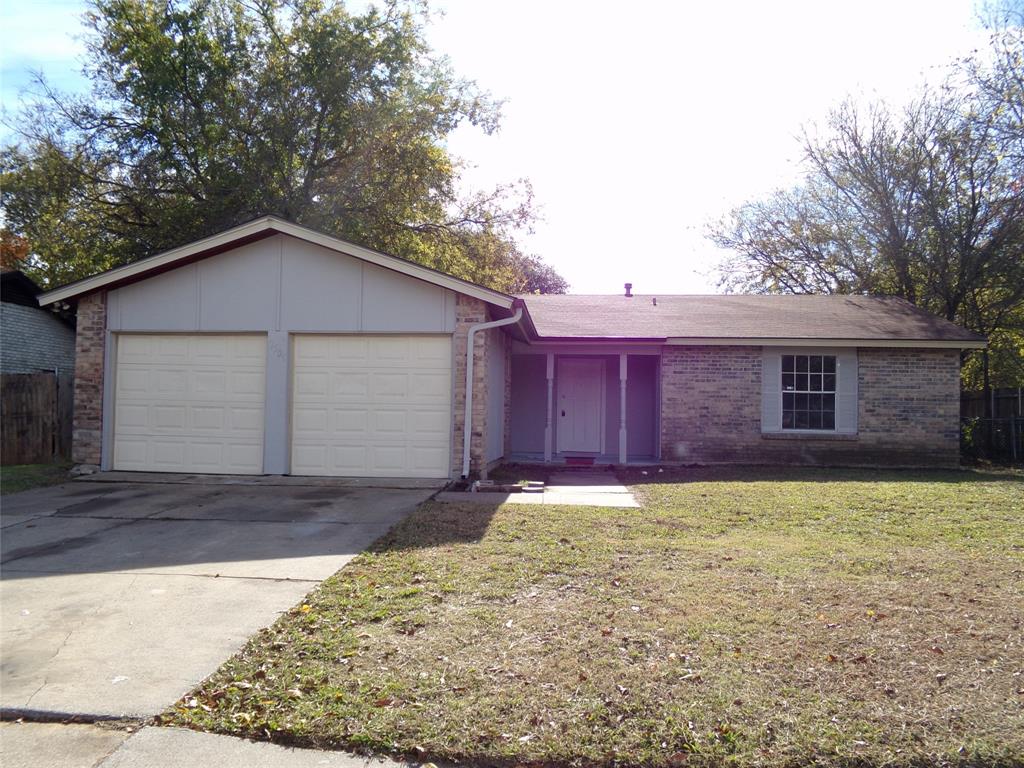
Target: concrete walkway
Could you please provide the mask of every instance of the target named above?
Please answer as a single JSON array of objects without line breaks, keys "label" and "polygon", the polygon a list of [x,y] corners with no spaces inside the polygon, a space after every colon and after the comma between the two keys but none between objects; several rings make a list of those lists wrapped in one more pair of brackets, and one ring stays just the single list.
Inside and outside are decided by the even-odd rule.
[{"label": "concrete walkway", "polygon": [[436,497],[437,501],[488,504],[527,504],[612,507],[617,508],[640,508],[639,504],[629,490],[610,472],[595,472],[561,471],[551,475],[543,493],[443,492]]}]

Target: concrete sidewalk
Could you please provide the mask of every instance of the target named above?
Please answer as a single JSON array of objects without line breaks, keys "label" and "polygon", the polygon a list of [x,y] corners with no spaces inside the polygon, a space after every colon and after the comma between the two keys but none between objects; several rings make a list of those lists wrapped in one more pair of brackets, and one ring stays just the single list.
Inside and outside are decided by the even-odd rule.
[{"label": "concrete sidewalk", "polygon": [[514,504],[591,506],[621,508],[640,508],[639,504],[631,492],[610,472],[583,472],[565,471],[552,474],[542,493],[444,492],[437,495],[436,500],[444,502],[456,502],[484,504]]},{"label": "concrete sidewalk", "polygon": [[99,725],[7,722],[0,724],[0,751],[3,766],[31,766],[35,768],[194,768],[214,765],[218,768],[412,768],[417,763],[403,763],[388,759],[365,758],[343,752],[300,749],[177,728],[146,727],[134,732]]}]

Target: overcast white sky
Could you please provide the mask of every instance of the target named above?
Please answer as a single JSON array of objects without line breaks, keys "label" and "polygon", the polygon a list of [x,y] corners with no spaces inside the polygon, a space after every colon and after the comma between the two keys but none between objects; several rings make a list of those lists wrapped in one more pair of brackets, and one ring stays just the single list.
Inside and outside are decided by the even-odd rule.
[{"label": "overcast white sky", "polygon": [[[629,2],[534,0],[435,0],[433,7],[444,11],[428,32],[436,50],[449,54],[457,71],[506,101],[502,130],[495,137],[460,129],[450,145],[471,163],[465,179],[468,188],[484,188],[522,177],[531,179],[544,218],[524,244],[567,276],[573,293],[616,293],[628,279],[639,293],[714,293],[717,253],[704,237],[705,225],[739,203],[795,180],[800,126],[817,120],[846,94],[903,101],[925,78],[938,79],[947,63],[980,43],[973,0],[886,0],[778,2]],[[63,89],[80,89],[80,0],[2,0],[0,7],[0,95],[9,114],[34,67]]]}]

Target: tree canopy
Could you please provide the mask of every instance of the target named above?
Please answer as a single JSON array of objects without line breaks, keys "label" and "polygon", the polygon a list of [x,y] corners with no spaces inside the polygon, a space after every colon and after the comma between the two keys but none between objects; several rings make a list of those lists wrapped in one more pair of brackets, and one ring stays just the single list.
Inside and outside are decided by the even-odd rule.
[{"label": "tree canopy", "polygon": [[460,192],[461,160],[448,151],[447,140],[459,125],[469,124],[489,133],[498,129],[501,105],[471,82],[457,77],[446,60],[433,54],[424,40],[425,9],[393,0],[355,12],[336,0],[91,0],[84,71],[92,90],[82,97],[55,92],[40,76],[38,97],[13,123],[18,139],[2,149],[3,216],[8,241],[28,244],[22,266],[44,285],[58,284],[157,252],[269,213],[502,290],[564,292],[567,284],[550,266],[520,250],[515,236],[529,229],[535,217],[530,186],[524,179],[468,196]]},{"label": "tree canopy", "polygon": [[[711,229],[713,241],[732,252],[721,266],[721,285],[730,290],[795,293],[864,293],[894,295],[990,337],[997,384],[1018,386],[1024,381],[1024,135],[1021,118],[1024,101],[1024,34],[1019,19],[1008,14],[991,31],[992,48],[959,63],[941,88],[927,89],[902,109],[879,103],[863,106],[849,100],[831,111],[822,131],[806,131],[803,137],[804,175],[798,186],[743,204]],[[970,386],[980,385],[985,374],[973,358],[964,369]]]}]

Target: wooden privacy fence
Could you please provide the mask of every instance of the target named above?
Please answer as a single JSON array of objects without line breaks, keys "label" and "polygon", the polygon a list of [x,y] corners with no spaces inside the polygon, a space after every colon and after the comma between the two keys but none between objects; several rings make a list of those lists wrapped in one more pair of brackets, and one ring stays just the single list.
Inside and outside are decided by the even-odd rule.
[{"label": "wooden privacy fence", "polygon": [[[993,388],[987,397],[985,391],[969,391],[961,393],[961,418],[981,417],[998,418],[1020,417],[1024,416],[1024,388]],[[986,414],[986,400],[990,408],[990,414]]]},{"label": "wooden privacy fence", "polygon": [[58,375],[55,371],[26,374],[0,374],[0,463],[7,466],[19,464],[45,463],[68,458],[70,454],[73,398],[71,375]]}]

